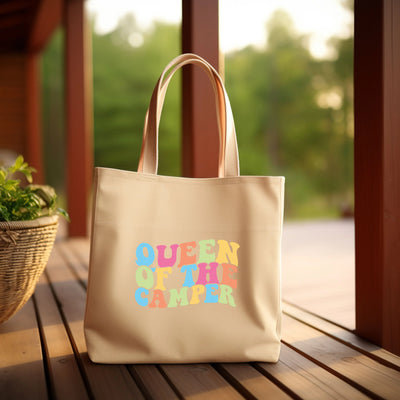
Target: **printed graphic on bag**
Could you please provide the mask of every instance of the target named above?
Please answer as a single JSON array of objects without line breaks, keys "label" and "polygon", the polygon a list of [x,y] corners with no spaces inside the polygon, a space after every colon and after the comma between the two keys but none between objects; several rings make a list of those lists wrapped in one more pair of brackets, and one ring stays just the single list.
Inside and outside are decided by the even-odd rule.
[{"label": "printed graphic on bag", "polygon": [[[136,249],[136,282],[138,286],[135,292],[135,300],[139,306],[154,308],[173,308],[178,306],[195,305],[202,303],[217,303],[236,307],[234,296],[234,291],[237,287],[236,275],[238,266],[238,254],[239,244],[235,242],[229,242],[225,240],[206,239],[167,246],[158,244],[154,249],[149,243],[140,243]],[[182,282],[179,287],[170,287],[170,281]],[[179,274],[179,279],[171,279],[173,274]]]}]

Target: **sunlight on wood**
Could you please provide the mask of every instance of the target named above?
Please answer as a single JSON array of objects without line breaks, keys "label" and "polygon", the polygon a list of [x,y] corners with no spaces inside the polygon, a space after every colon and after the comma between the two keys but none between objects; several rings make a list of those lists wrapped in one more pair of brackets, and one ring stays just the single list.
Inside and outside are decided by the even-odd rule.
[{"label": "sunlight on wood", "polygon": [[288,302],[348,328],[353,330],[355,326],[355,264],[354,241],[354,221],[350,219],[338,220],[307,221],[297,222],[286,222],[283,229],[282,258],[282,287],[283,299]]}]

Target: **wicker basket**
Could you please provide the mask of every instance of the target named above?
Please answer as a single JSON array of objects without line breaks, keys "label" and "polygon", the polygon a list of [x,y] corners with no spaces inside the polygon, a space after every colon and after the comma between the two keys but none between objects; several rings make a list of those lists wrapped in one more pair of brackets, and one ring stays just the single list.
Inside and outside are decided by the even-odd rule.
[{"label": "wicker basket", "polygon": [[17,312],[28,300],[34,292],[36,284],[45,267],[54,243],[58,225],[58,216],[52,216],[48,217],[43,217],[30,221],[0,222],[0,323],[4,322]]}]

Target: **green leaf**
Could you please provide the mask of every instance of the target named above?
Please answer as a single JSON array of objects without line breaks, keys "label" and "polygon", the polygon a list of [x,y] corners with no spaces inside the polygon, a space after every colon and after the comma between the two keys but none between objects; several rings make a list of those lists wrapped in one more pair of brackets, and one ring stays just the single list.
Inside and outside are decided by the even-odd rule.
[{"label": "green leaf", "polygon": [[28,182],[31,183],[33,182],[32,174],[29,171],[25,170],[21,170],[21,171],[25,176]]},{"label": "green leaf", "polygon": [[15,162],[12,166],[8,168],[8,172],[11,173],[19,172],[23,174],[25,176],[29,183],[32,183],[33,179],[32,178],[32,173],[37,171],[36,170],[35,168],[29,166],[28,163],[24,162],[23,156],[21,155],[19,156],[18,156]]},{"label": "green leaf", "polygon": [[57,208],[56,210],[59,215],[61,215],[66,218],[67,221],[70,222],[70,218],[69,215],[66,210],[65,210],[61,208]]},{"label": "green leaf", "polygon": [[7,179],[3,185],[5,190],[10,192],[13,191],[17,190],[19,188],[20,180],[13,180],[9,179],[8,181]]},{"label": "green leaf", "polygon": [[3,185],[5,181],[7,176],[7,172],[1,169],[0,172],[0,186],[2,183]]},{"label": "green leaf", "polygon": [[44,201],[45,206],[49,208],[55,208],[56,196],[57,198],[54,188],[51,187],[46,185],[29,185],[28,187],[39,197]]},{"label": "green leaf", "polygon": [[9,221],[9,213],[6,207],[5,206],[0,204],[0,220],[3,221]]},{"label": "green leaf", "polygon": [[22,155],[19,155],[16,160],[13,167],[14,171],[12,172],[14,172],[20,169],[22,166],[24,162],[24,159]]},{"label": "green leaf", "polygon": [[47,215],[51,215],[55,212],[63,216],[69,221],[68,213],[62,209],[57,209],[57,195],[52,187],[44,185],[30,185],[24,188],[20,186],[20,180],[14,179],[8,179],[9,173],[19,172],[25,175],[29,182],[32,182],[32,172],[37,172],[34,168],[29,166],[24,160],[22,156],[19,156],[11,167],[5,169],[0,167],[0,221],[32,220]]}]

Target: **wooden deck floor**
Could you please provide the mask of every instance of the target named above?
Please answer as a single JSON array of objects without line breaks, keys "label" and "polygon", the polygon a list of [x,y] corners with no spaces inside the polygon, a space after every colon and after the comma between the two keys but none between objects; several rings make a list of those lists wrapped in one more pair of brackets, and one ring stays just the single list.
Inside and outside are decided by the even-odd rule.
[{"label": "wooden deck floor", "polygon": [[154,399],[234,399],[238,398],[259,399],[359,399],[363,398],[386,399],[400,399],[400,358],[389,353],[360,339],[350,331],[297,307],[284,302],[282,353],[278,363],[167,365],[100,365],[91,363],[87,356],[83,332],[83,321],[88,262],[88,241],[83,239],[60,241],[56,244],[47,268],[38,285],[34,296],[20,312],[0,327],[0,399],[7,399]]},{"label": "wooden deck floor", "polygon": [[284,224],[282,247],[282,289],[284,300],[332,321],[349,329],[355,330],[355,241],[354,220],[350,219],[332,220],[293,222],[288,222]]}]

